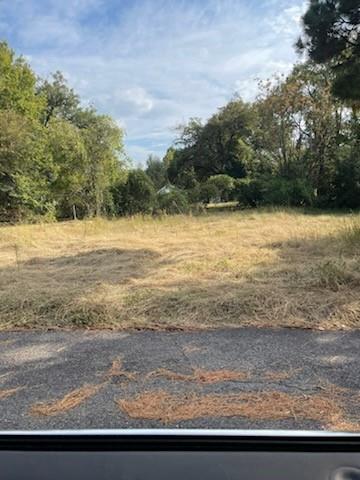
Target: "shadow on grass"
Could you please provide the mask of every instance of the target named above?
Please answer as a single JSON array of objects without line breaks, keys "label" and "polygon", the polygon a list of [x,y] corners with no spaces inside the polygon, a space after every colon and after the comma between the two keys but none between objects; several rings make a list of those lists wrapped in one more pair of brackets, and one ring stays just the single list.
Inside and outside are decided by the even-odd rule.
[{"label": "shadow on grass", "polygon": [[38,277],[40,282],[49,277],[62,282],[79,281],[86,285],[94,282],[104,282],[114,284],[127,282],[132,279],[139,278],[148,274],[155,268],[165,262],[161,259],[161,255],[154,251],[149,249],[124,249],[111,248],[107,249],[98,249],[80,253],[73,255],[68,255],[57,257],[34,257],[27,261],[21,262],[14,269],[9,268],[9,273],[13,273],[17,272],[21,277],[32,276]]},{"label": "shadow on grass", "polygon": [[158,328],[185,329],[249,326],[278,328],[282,327],[312,329],[351,329],[360,327],[360,261],[354,250],[354,245],[348,243],[348,238],[340,233],[311,239],[301,238],[262,245],[266,248],[276,249],[277,259],[269,264],[260,264],[251,269],[251,272],[239,274],[229,271],[229,275],[203,279],[202,281],[177,281],[169,282],[166,289],[149,288],[145,291],[133,290],[127,306],[129,318],[136,318],[140,326],[154,326]]},{"label": "shadow on grass", "polygon": [[105,300],[100,302],[102,288],[111,287],[117,287],[119,297],[129,283],[148,276],[157,269],[170,262],[152,249],[121,249],[111,248],[93,250],[76,254],[56,257],[35,257],[0,270],[0,324],[3,328],[22,327],[40,328],[54,326],[94,326],[94,322],[99,321],[99,326],[107,323],[109,314]]},{"label": "shadow on grass", "polygon": [[[349,234],[333,234],[311,238],[294,238],[283,241],[267,243],[265,239],[259,247],[276,251],[270,263],[258,263],[243,271],[222,265],[218,277],[215,271],[195,276],[169,271],[163,268],[177,262],[175,257],[170,258],[150,249],[98,249],[66,256],[33,258],[0,270],[0,324],[3,328],[22,327],[40,328],[59,327],[181,329],[235,326],[256,326],[312,328],[358,328],[360,321],[360,288],[359,261],[354,258],[354,243],[349,244]],[[156,275],[162,268],[164,272],[160,282]]]}]

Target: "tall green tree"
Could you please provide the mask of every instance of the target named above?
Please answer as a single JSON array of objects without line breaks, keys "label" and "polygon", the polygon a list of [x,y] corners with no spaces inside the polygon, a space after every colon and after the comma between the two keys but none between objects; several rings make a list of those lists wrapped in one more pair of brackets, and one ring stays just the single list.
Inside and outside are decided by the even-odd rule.
[{"label": "tall green tree", "polygon": [[231,176],[239,178],[245,176],[248,163],[252,157],[251,134],[254,122],[254,112],[252,106],[236,97],[222,108],[203,125],[199,119],[191,119],[189,123],[181,128],[179,137],[176,144],[181,147],[175,153],[174,159],[169,168],[170,177],[176,179],[178,173],[193,168],[198,180],[204,180],[210,176],[224,173]]},{"label": "tall green tree", "polygon": [[[295,66],[290,75],[284,79],[279,78],[266,84],[263,88],[263,96],[257,101],[258,124],[254,141],[261,171],[274,174],[289,179],[300,177],[306,178],[312,184],[318,195],[322,196],[326,195],[329,183],[333,175],[336,150],[341,139],[341,132],[343,120],[343,113],[341,104],[334,99],[331,92],[331,84],[332,76],[326,66],[318,66],[312,63]],[[267,161],[268,168],[263,168]]]},{"label": "tall green tree", "polygon": [[125,183],[122,182],[113,188],[113,194],[117,212],[124,215],[133,215],[141,213],[147,214],[152,212],[154,208],[156,199],[156,194],[154,186],[148,175],[142,169],[136,169],[129,172]]},{"label": "tall green tree", "polygon": [[43,80],[38,87],[37,91],[39,95],[46,99],[46,106],[44,110],[42,120],[45,126],[47,126],[50,120],[54,117],[71,121],[73,121],[75,116],[79,109],[80,105],[80,99],[73,89],[69,87],[63,75],[59,70],[52,75],[51,80]]},{"label": "tall green tree", "polygon": [[103,115],[98,115],[94,112],[87,112],[87,122],[80,131],[84,142],[87,158],[87,169],[86,173],[87,185],[85,198],[89,215],[100,215],[106,212],[107,208],[112,208],[110,191],[113,184],[115,184],[121,174],[121,170],[124,164],[123,132],[109,116]]},{"label": "tall green tree", "polygon": [[57,215],[61,218],[72,217],[74,214],[82,216],[86,213],[86,201],[88,162],[88,158],[83,139],[79,129],[68,121],[53,118],[48,125],[48,132],[49,148],[54,164],[56,175],[51,184],[51,191],[57,206]]},{"label": "tall green tree", "polygon": [[299,39],[297,46],[300,51],[306,50],[312,60],[318,63],[330,63],[334,71],[333,92],[340,98],[352,101],[360,101],[360,11],[359,0],[311,0],[307,11],[303,17],[303,36]]},{"label": "tall green tree", "polygon": [[207,181],[207,185],[213,185],[217,191],[219,196],[220,200],[225,202],[229,200],[231,196],[232,190],[233,192],[235,186],[235,182],[234,178],[230,177],[229,175],[223,174],[220,174],[209,177]]},{"label": "tall green tree", "polygon": [[7,44],[6,42],[0,42],[0,110],[6,110],[15,112],[24,115],[29,118],[38,119],[45,107],[45,100],[42,95],[38,95],[36,91],[36,77],[34,73],[26,62],[23,57],[17,57]]},{"label": "tall green tree", "polygon": [[56,172],[48,146],[47,132],[41,124],[32,119],[11,111],[0,111],[0,221],[15,221],[35,216],[53,213],[54,203],[51,194],[50,186],[56,175]]},{"label": "tall green tree", "polygon": [[156,189],[158,190],[162,187],[168,183],[168,177],[166,164],[159,158],[153,155],[149,155],[146,163],[146,167],[145,171],[152,181]]}]

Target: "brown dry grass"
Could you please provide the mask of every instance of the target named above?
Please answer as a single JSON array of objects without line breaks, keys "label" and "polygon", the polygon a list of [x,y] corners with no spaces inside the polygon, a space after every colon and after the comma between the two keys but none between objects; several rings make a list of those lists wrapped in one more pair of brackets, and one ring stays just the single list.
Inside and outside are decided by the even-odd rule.
[{"label": "brown dry grass", "polygon": [[33,405],[30,409],[30,415],[53,416],[70,410],[77,407],[81,404],[86,400],[96,394],[103,385],[85,385],[82,387],[74,390],[70,392],[63,397],[59,399],[49,402],[44,402]]},{"label": "brown dry grass", "polygon": [[137,375],[136,372],[130,372],[124,369],[123,366],[122,359],[115,359],[112,363],[111,367],[105,375],[106,378],[113,377],[121,377],[126,379],[132,381],[136,380]]},{"label": "brown dry grass", "polygon": [[198,368],[194,369],[191,374],[184,374],[176,372],[162,368],[161,368],[147,374],[147,378],[154,377],[163,377],[169,380],[180,381],[187,381],[199,383],[210,384],[228,381],[242,381],[248,379],[248,372],[235,371],[226,369],[210,371]]},{"label": "brown dry grass", "polygon": [[342,406],[338,400],[324,394],[308,395],[290,395],[286,393],[276,391],[256,393],[244,393],[232,395],[223,395],[209,394],[205,395],[191,394],[173,395],[165,391],[161,390],[154,392],[145,392],[130,399],[121,399],[116,402],[121,410],[132,418],[155,420],[170,423],[204,417],[227,417],[238,416],[253,420],[278,420],[292,418],[296,420],[302,420],[306,419],[319,422],[330,429],[339,429],[349,424],[355,431],[356,425],[346,420]]},{"label": "brown dry grass", "polygon": [[286,326],[308,328],[358,328],[360,319],[359,216],[319,214],[304,214],[299,211],[260,211],[209,213],[200,217],[184,216],[81,221],[54,224],[0,227],[0,328],[102,327],[117,328],[201,328],[231,326]]},{"label": "brown dry grass", "polygon": [[[160,368],[147,374],[145,378],[160,377],[175,381],[186,381],[200,383],[207,383],[209,384],[230,381],[245,381],[250,379],[255,372],[236,371],[227,369],[215,370],[207,370],[199,368],[194,369],[192,373],[187,374],[176,372],[164,368]],[[287,371],[268,371],[261,375],[264,380],[276,382],[286,380],[292,378],[297,373],[301,371],[301,367],[297,369],[290,369]]]},{"label": "brown dry grass", "polygon": [[5,399],[13,395],[24,388],[25,387],[14,387],[16,388],[4,389],[0,389],[0,400]]}]

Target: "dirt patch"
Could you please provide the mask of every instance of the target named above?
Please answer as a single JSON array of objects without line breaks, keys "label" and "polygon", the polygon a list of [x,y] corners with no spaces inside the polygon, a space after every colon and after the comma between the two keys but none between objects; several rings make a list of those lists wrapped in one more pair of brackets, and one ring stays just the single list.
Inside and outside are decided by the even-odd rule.
[{"label": "dirt patch", "polygon": [[203,369],[194,369],[191,374],[184,374],[161,368],[149,373],[146,378],[157,377],[161,377],[165,378],[169,380],[180,381],[186,381],[207,384],[217,383],[221,382],[230,381],[241,381],[246,380],[250,377],[247,372],[237,371],[228,370],[228,369],[208,371]]},{"label": "dirt patch", "polygon": [[122,399],[117,401],[118,407],[131,418],[157,420],[168,423],[204,417],[227,417],[238,416],[254,420],[276,420],[292,418],[296,420],[306,419],[320,422],[330,429],[342,424],[345,420],[342,406],[337,400],[321,394],[311,395],[290,395],[286,393],[275,391],[256,393],[244,393],[232,395],[219,395],[211,394],[203,395],[193,394],[173,395],[163,390],[153,392],[146,392],[131,399]]},{"label": "dirt patch", "polygon": [[15,387],[17,388],[5,389],[0,389],[0,400],[5,399],[13,395],[20,390],[21,390],[25,387]]},{"label": "dirt patch", "polygon": [[86,400],[94,395],[99,391],[102,386],[102,384],[98,385],[85,385],[82,387],[74,390],[70,392],[60,399],[45,403],[39,403],[32,406],[30,410],[30,415],[53,416],[65,412],[74,408],[78,406]]}]

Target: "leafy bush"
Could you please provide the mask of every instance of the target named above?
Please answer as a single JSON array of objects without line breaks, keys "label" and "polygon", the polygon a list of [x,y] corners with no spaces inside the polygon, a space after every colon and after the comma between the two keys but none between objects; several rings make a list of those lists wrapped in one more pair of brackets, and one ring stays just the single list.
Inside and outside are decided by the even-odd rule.
[{"label": "leafy bush", "polygon": [[198,182],[193,188],[186,190],[187,197],[190,204],[197,204],[200,202],[202,202],[201,193],[201,184]]},{"label": "leafy bush", "polygon": [[264,203],[272,205],[291,206],[297,207],[298,206],[310,206],[313,202],[313,192],[309,184],[304,179],[298,179],[290,180],[278,177],[270,180],[264,187]]},{"label": "leafy bush", "polygon": [[334,184],[336,206],[343,208],[350,208],[352,209],[360,207],[360,154],[356,151],[350,151],[345,158],[339,161],[337,167]]},{"label": "leafy bush", "polygon": [[139,213],[152,213],[156,202],[156,193],[152,182],[145,172],[140,169],[129,171],[128,177],[125,183],[120,184],[113,188],[113,194],[116,210],[119,214],[128,215],[133,215]]},{"label": "leafy bush", "polygon": [[165,213],[170,214],[180,214],[189,212],[189,204],[187,196],[185,193],[179,190],[174,190],[167,193],[159,194],[157,198],[157,202],[159,210]]},{"label": "leafy bush", "polygon": [[235,182],[234,192],[234,196],[240,205],[247,206],[255,207],[263,203],[264,199],[263,185],[261,181],[257,179],[249,180],[251,179],[240,179]]},{"label": "leafy bush", "polygon": [[219,197],[219,191],[215,184],[207,182],[206,182],[200,185],[199,200],[203,203],[207,204],[216,199]]},{"label": "leafy bush", "polygon": [[252,180],[246,179],[237,180],[235,186],[235,196],[239,203],[245,206],[250,206],[254,207],[262,205],[297,206],[309,206],[313,204],[314,196],[312,189],[306,181],[301,179],[290,180],[279,177],[272,178],[267,177]]},{"label": "leafy bush", "polygon": [[220,174],[209,177],[207,181],[207,185],[213,186],[217,189],[220,200],[221,201],[225,202],[229,200],[232,193],[234,189],[234,184],[235,180],[231,176],[224,174]]}]

